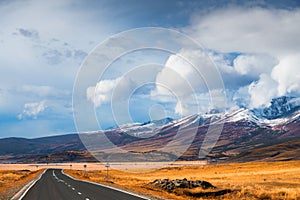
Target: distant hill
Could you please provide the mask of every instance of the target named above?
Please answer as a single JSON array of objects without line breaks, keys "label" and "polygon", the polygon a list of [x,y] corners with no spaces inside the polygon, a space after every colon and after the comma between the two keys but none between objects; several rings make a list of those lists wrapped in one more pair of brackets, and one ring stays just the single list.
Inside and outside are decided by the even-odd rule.
[{"label": "distant hill", "polygon": [[39,160],[37,158],[61,152],[66,152],[70,150],[82,151],[82,152],[86,151],[86,150],[79,137],[78,134],[66,134],[68,135],[63,135],[47,137],[37,138],[33,139],[17,138],[10,138],[0,139],[0,162],[4,163],[7,162],[22,162],[28,160],[35,162]]},{"label": "distant hill", "polygon": [[278,144],[272,145],[265,147],[256,148],[243,152],[236,156],[230,159],[230,161],[239,162],[260,161],[283,161],[296,160],[300,160],[300,140],[293,140],[295,141],[291,141],[283,142]]},{"label": "distant hill", "polygon": [[81,141],[78,135],[79,134],[66,134],[68,135],[63,135],[47,137],[37,138],[33,139],[17,138],[9,138],[1,139],[0,142],[0,155],[8,155],[31,154],[44,154],[62,151],[65,150],[85,150],[84,146]]}]

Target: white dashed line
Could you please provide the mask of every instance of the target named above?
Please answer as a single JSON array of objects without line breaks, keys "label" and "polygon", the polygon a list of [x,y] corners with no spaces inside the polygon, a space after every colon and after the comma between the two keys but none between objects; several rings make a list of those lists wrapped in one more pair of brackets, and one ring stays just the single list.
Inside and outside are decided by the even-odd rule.
[{"label": "white dashed line", "polygon": [[81,195],[83,193],[79,192],[78,191],[78,195]]},{"label": "white dashed line", "polygon": [[72,188],[72,190],[75,190],[75,188]]},{"label": "white dashed line", "polygon": [[91,200],[89,198],[85,198],[85,200]]},{"label": "white dashed line", "polygon": [[[76,181],[84,182],[89,183],[95,185],[96,185],[107,188],[117,191],[128,194],[132,196],[141,198],[142,199],[148,200],[150,198],[141,195],[137,195],[137,194],[126,191],[120,189],[105,185],[89,181],[88,181],[77,179],[67,174],[66,175],[62,169],[61,172],[63,175],[67,176],[72,179]],[[89,200],[88,198],[85,200]]]}]

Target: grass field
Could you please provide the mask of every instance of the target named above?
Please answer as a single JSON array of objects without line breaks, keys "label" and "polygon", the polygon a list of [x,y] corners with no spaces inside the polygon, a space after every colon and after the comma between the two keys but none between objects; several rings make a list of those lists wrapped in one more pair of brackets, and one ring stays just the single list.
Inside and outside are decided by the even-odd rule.
[{"label": "grass field", "polygon": [[38,176],[42,171],[42,170],[33,171],[25,170],[0,170],[0,199],[2,200],[11,199],[14,195],[16,193],[25,185],[30,181]]},{"label": "grass field", "polygon": [[112,185],[141,194],[152,196],[158,199],[176,199],[180,200],[187,199],[194,199],[194,197],[186,196],[187,192],[195,194],[202,194],[211,190],[205,191],[201,189],[181,189],[171,193],[165,191],[148,184],[156,179],[179,179],[186,178],[192,180],[204,180],[210,182],[219,189],[229,189],[234,192],[216,197],[202,197],[197,199],[259,199],[263,200],[272,199],[277,200],[292,199],[296,200],[300,199],[300,161],[292,161],[288,162],[257,163],[229,164],[224,164],[178,167],[169,167],[151,172],[133,173],[114,170],[109,170],[109,181],[105,181],[106,170],[88,171],[85,175],[82,170],[66,170],[67,173],[75,177],[96,182],[100,182]]}]

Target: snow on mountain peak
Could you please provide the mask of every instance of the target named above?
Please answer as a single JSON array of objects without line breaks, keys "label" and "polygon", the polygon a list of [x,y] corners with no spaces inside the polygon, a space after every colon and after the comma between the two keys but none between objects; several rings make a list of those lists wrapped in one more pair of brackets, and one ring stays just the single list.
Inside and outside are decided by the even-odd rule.
[{"label": "snow on mountain peak", "polygon": [[203,114],[196,114],[184,117],[180,119],[165,118],[158,120],[154,120],[143,123],[135,123],[125,124],[118,126],[115,130],[119,132],[123,132],[136,137],[145,138],[153,136],[165,127],[170,126],[175,127],[179,127],[183,128],[188,126],[197,122],[199,126],[200,125],[206,122],[210,121],[210,123],[235,123],[241,121],[245,121],[251,123],[249,126],[253,125],[262,126],[271,126],[271,127],[282,124],[291,122],[300,119],[300,98],[286,97],[282,97],[276,98],[271,101],[271,105],[268,107],[257,109],[252,110],[245,108],[241,108],[224,112],[218,112],[216,111]]},{"label": "snow on mountain peak", "polygon": [[284,97],[275,98],[271,101],[271,105],[269,107],[258,109],[254,109],[253,112],[254,112],[256,116],[270,120],[275,119],[288,117],[290,116],[300,108],[300,98],[289,97],[283,96]]}]

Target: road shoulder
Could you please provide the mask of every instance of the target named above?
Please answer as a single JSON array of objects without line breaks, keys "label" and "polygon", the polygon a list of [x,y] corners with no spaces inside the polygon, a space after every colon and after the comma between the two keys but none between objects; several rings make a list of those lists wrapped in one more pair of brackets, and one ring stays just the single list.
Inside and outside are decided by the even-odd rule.
[{"label": "road shoulder", "polygon": [[20,190],[10,199],[13,200],[21,200],[27,193],[35,184],[37,181],[41,179],[41,178],[48,169],[45,169],[38,177],[34,179],[29,182]]}]

